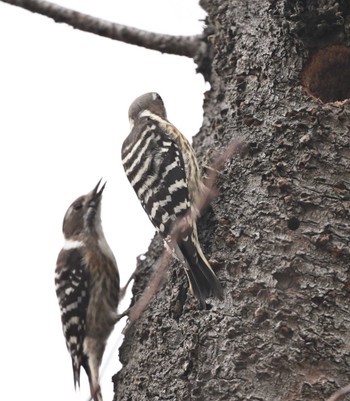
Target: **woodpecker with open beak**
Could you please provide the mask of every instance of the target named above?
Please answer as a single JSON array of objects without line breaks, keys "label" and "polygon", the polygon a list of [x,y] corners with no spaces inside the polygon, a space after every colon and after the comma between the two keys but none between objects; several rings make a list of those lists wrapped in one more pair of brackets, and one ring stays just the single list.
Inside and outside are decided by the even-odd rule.
[{"label": "woodpecker with open beak", "polygon": [[80,366],[84,368],[89,380],[91,395],[94,401],[103,401],[99,384],[99,370],[107,340],[118,318],[117,310],[120,294],[119,274],[115,258],[104,236],[101,223],[101,202],[105,184],[101,185],[101,179],[92,191],[76,199],[67,210],[63,223],[64,245],[58,256],[55,274],[55,285],[61,313],[61,317],[66,344],[72,360],[74,379],[74,385],[80,385]]}]

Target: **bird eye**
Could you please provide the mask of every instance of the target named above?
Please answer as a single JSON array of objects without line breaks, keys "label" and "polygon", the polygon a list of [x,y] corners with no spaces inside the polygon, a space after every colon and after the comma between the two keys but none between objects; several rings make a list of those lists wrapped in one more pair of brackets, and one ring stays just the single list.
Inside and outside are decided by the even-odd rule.
[{"label": "bird eye", "polygon": [[73,209],[76,211],[80,210],[83,206],[84,205],[80,202],[78,203],[77,203],[73,205]]}]

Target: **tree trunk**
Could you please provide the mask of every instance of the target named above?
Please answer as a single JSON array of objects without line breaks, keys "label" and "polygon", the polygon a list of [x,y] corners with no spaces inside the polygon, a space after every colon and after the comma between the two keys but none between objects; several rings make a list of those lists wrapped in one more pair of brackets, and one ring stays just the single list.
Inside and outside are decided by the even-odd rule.
[{"label": "tree trunk", "polygon": [[[122,369],[114,378],[116,401],[165,400],[324,400],[350,380],[349,290],[350,191],[350,108],[345,99],[350,97],[350,58],[347,46],[350,40],[350,6],[347,0],[317,2],[310,0],[210,0],[204,5],[208,13],[207,30],[213,53],[211,64],[205,73],[212,86],[205,99],[203,126],[193,143],[200,160],[209,149],[225,149],[232,140],[239,139],[246,142],[249,151],[243,156],[228,160],[217,182],[219,194],[199,223],[200,240],[224,288],[225,301],[210,300],[209,310],[199,310],[195,299],[188,293],[185,275],[176,261],[172,261],[166,281],[141,317],[131,329],[120,350]],[[139,260],[134,295],[146,287],[152,269],[163,248],[160,239],[154,239],[145,260]]]}]

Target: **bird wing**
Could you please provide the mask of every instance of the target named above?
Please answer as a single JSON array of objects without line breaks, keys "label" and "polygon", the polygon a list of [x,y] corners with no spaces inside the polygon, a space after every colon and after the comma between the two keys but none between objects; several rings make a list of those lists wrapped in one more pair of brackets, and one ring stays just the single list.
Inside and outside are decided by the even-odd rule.
[{"label": "bird wing", "polygon": [[185,165],[182,154],[175,139],[168,130],[167,130],[156,121],[152,121],[151,125],[146,125],[136,124],[129,136],[133,138],[135,146],[130,147],[130,141],[126,140],[123,146],[123,165],[128,178],[141,202],[144,209],[159,233],[165,238],[170,234],[173,222],[180,217],[182,217],[190,210],[190,201],[188,189],[188,180],[186,174]]},{"label": "bird wing", "polygon": [[80,367],[82,363],[83,353],[83,345],[86,329],[86,313],[89,300],[88,290],[89,282],[89,273],[84,263],[83,256],[78,247],[77,249],[63,250],[59,254],[57,262],[55,279],[56,289],[56,293],[58,298],[61,311],[63,330],[66,340],[67,347],[72,359],[75,386],[80,384]]}]

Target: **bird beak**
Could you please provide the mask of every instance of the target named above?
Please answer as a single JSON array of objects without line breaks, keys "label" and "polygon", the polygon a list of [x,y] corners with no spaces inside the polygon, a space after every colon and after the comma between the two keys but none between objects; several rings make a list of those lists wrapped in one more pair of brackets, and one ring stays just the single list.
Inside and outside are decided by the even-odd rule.
[{"label": "bird beak", "polygon": [[[98,182],[94,189],[93,190],[91,194],[92,195],[91,197],[93,201],[96,201],[100,199],[105,188],[106,184],[106,181],[101,187],[100,186],[102,180],[102,177]],[[98,188],[100,187],[100,189]]]}]

